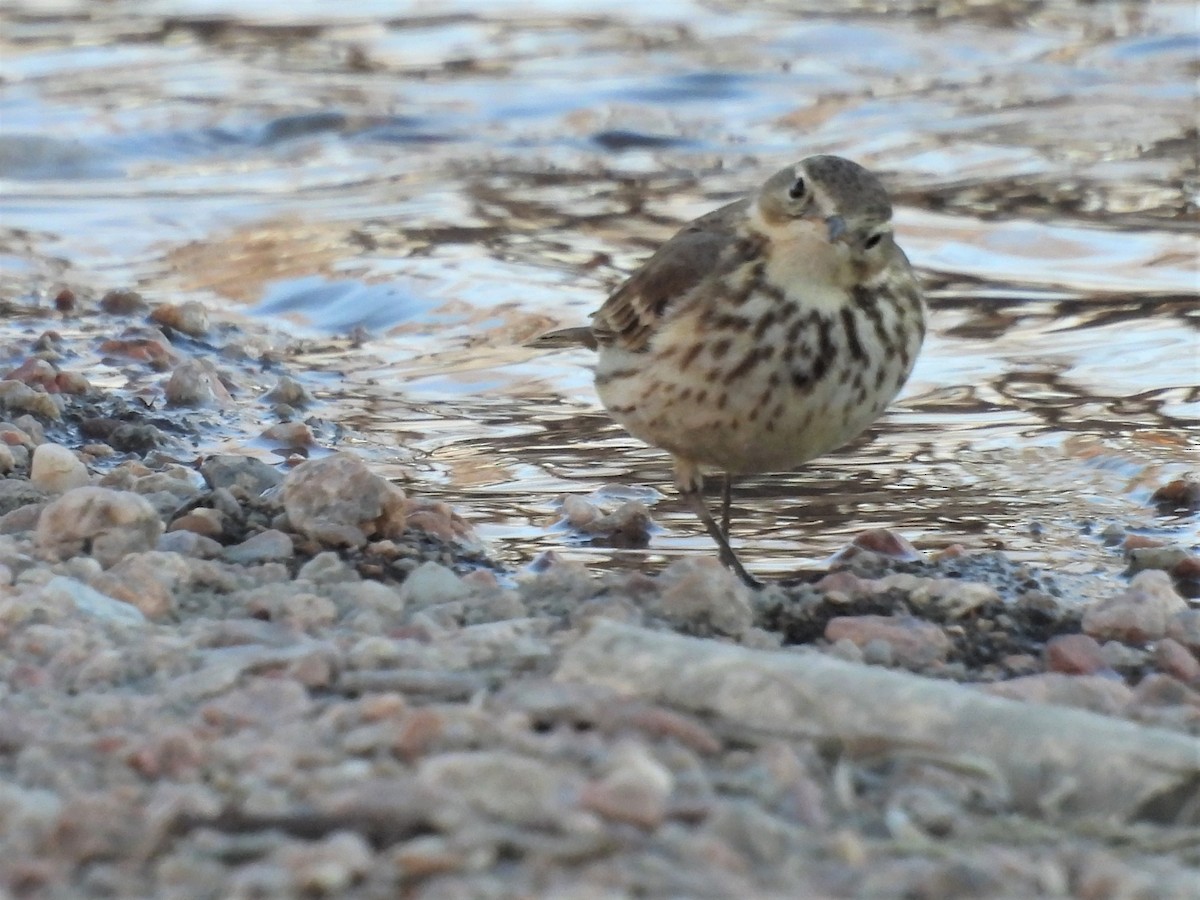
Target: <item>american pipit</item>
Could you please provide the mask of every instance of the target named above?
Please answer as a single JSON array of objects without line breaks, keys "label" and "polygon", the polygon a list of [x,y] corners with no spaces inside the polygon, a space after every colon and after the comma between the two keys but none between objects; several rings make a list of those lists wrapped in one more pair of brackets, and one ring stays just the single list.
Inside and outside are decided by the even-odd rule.
[{"label": "american pipit", "polygon": [[[851,441],[881,414],[910,374],[925,332],[923,296],[907,259],[892,237],[890,199],[879,181],[859,164],[834,156],[812,156],[773,175],[752,195],[694,220],[669,240],[599,308],[591,326],[547,334],[543,346],[579,341],[600,351],[595,381],[600,399],[618,423],[633,435],[672,454],[676,486],[720,548],[721,559],[747,584],[755,585],[728,543],[731,477],[789,470]],[[702,470],[724,472],[720,526],[704,503]]]}]

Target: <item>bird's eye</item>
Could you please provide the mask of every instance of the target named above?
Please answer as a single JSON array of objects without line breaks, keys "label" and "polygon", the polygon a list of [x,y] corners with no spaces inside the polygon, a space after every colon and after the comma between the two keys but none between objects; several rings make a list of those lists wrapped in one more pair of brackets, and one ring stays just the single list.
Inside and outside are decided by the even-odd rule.
[{"label": "bird's eye", "polygon": [[882,233],[874,233],[868,237],[863,246],[868,250],[872,249],[878,245],[883,237]]},{"label": "bird's eye", "polygon": [[805,181],[802,177],[798,177],[790,187],[788,193],[790,198],[795,199],[799,199],[806,195],[806,185]]}]

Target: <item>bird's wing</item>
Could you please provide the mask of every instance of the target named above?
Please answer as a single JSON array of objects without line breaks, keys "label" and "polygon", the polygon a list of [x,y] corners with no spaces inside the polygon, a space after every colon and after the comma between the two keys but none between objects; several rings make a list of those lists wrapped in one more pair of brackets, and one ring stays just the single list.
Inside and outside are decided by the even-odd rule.
[{"label": "bird's wing", "polygon": [[527,342],[526,346],[538,349],[555,349],[581,346],[593,350],[597,350],[597,342],[593,329],[589,326],[576,326],[542,334]]},{"label": "bird's wing", "polygon": [[593,316],[592,331],[599,346],[615,345],[632,352],[641,352],[647,349],[658,328],[676,302],[688,294],[707,277],[717,275],[732,263],[729,249],[737,237],[737,224],[743,217],[748,200],[741,200],[714,211],[690,223],[666,243],[633,275],[612,294]]}]

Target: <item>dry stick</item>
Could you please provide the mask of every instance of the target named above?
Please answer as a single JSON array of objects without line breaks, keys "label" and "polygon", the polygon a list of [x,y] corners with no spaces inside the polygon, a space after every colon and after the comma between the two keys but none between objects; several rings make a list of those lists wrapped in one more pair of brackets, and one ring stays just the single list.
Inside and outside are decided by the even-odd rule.
[{"label": "dry stick", "polygon": [[764,734],[799,739],[835,740],[850,747],[869,747],[872,754],[920,752],[943,756],[959,754],[989,760],[1007,781],[1014,809],[1049,818],[1100,818],[1127,822],[1138,818],[1195,825],[1200,793],[1200,740],[1187,735],[1072,708],[1027,703],[991,696],[974,687],[843,661],[816,653],[769,652],[601,621],[566,651],[555,678],[608,686],[625,694],[716,718],[718,725],[751,738]]}]

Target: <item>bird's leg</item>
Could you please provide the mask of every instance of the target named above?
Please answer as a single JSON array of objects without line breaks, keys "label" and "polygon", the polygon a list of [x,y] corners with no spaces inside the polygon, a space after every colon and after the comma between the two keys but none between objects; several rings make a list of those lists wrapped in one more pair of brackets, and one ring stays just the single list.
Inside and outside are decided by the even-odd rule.
[{"label": "bird's leg", "polygon": [[727,536],[728,524],[728,502],[729,484],[727,478],[724,491],[723,516],[725,520],[725,529],[721,528],[713,518],[705,502],[703,492],[703,478],[696,467],[680,460],[676,460],[676,473],[677,483],[682,497],[701,521],[709,535],[718,545],[720,562],[734,572],[741,581],[749,587],[756,588],[762,586],[745,569],[731,547]]},{"label": "bird's leg", "polygon": [[727,540],[730,536],[731,493],[733,478],[729,473],[723,473],[721,505],[721,529]]}]

